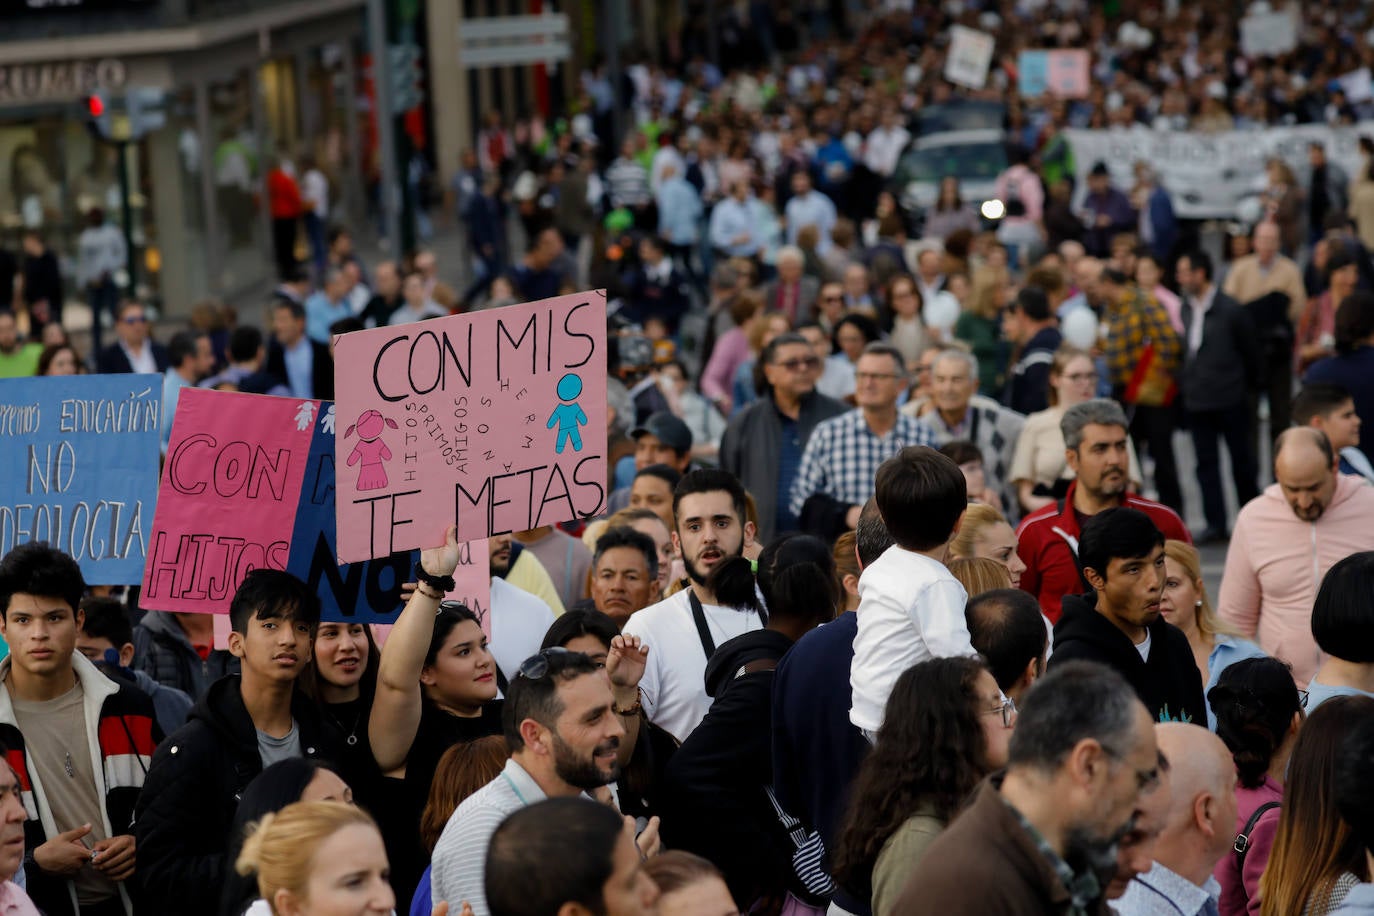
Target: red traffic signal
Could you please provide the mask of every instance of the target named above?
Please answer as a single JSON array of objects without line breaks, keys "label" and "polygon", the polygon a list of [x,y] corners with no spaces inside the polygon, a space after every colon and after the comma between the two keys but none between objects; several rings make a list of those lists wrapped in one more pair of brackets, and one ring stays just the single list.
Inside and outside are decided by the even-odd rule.
[{"label": "red traffic signal", "polygon": [[105,113],[105,104],[103,98],[98,95],[89,95],[86,100],[88,115],[93,118],[97,118],[102,117]]}]

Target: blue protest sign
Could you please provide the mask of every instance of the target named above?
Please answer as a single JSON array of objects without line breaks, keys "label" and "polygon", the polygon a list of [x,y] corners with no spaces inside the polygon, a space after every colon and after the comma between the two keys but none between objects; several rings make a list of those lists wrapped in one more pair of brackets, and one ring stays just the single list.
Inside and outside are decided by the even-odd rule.
[{"label": "blue protest sign", "polygon": [[45,540],[77,559],[87,583],[107,585],[136,584],[141,582],[158,487],[162,378],[157,375],[120,374],[0,380],[0,555],[21,543]]},{"label": "blue protest sign", "polygon": [[331,402],[321,402],[320,414],[313,433],[290,544],[287,571],[302,579],[321,601],[323,620],[363,623],[393,623],[403,603],[399,594],[402,584],[412,579],[411,572],[419,556],[418,550],[398,552],[386,557],[339,566],[335,514],[335,405]]},{"label": "blue protest sign", "polygon": [[1034,99],[1043,95],[1049,90],[1049,80],[1050,60],[1048,51],[1040,50],[1022,50],[1018,56],[1018,84],[1021,96]]}]

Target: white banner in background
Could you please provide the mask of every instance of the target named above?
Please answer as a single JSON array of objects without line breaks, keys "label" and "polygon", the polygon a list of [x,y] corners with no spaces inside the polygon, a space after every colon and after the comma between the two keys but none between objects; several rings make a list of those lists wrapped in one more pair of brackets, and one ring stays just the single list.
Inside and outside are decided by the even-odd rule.
[{"label": "white banner in background", "polygon": [[1296,5],[1274,11],[1252,11],[1240,20],[1240,42],[1242,53],[1251,58],[1265,56],[1277,56],[1293,50],[1297,45],[1300,25]]},{"label": "white banner in background", "polygon": [[985,86],[994,51],[995,39],[991,34],[955,24],[950,30],[950,43],[944,67],[944,76],[948,81],[974,89],[981,89]]},{"label": "white banner in background", "polygon": [[1151,165],[1170,194],[1177,217],[1189,219],[1234,219],[1266,188],[1265,162],[1276,155],[1287,162],[1301,181],[1307,181],[1309,142],[1322,141],[1328,157],[1353,178],[1361,165],[1357,139],[1361,134],[1374,137],[1374,123],[1351,127],[1333,128],[1321,124],[1214,133],[1159,131],[1143,126],[1128,129],[1084,130],[1072,129],[1065,132],[1074,154],[1078,196],[1083,195],[1088,171],[1099,161],[1107,163],[1114,186],[1127,193],[1134,185],[1133,167],[1137,160]]}]

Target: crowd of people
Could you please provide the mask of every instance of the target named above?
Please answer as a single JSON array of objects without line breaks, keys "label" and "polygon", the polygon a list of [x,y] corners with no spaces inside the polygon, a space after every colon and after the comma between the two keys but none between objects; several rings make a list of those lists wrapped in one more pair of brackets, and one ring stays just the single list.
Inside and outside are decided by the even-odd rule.
[{"label": "crowd of people", "polygon": [[[1313,145],[1304,176],[1275,159],[1263,218],[1214,258],[1145,162],[1125,190],[1097,163],[1076,190],[1061,129],[1143,123],[1164,131],[1350,121],[1363,113],[1334,79],[1371,61],[1361,4],[1302,4],[1296,50],[1254,60],[1240,53],[1231,5],[916,4],[894,13],[727,3],[714,40],[689,16],[672,66],[633,62],[620,81],[593,67],[566,123],[485,121],[447,194],[473,270],[442,262],[433,250],[368,264],[347,226],[330,223],[329,184],[308,161],[268,175],[279,283],[257,321],[207,301],[162,345],[147,305],[111,289],[123,253],[96,213],[81,287],[116,339],[83,356],[63,326],[58,267],[35,234],[10,272],[16,310],[0,307],[0,377],[141,372],[163,375],[163,448],[184,387],[332,399],[335,335],[603,287],[608,290],[608,499],[604,517],[490,537],[491,602],[483,617],[448,599],[461,548],[452,529],[419,562],[389,632],[347,621],[287,572],[254,569],[234,593],[224,648],[208,615],[142,610],[137,590],[84,582],[78,563],[47,544],[21,544],[0,559],[0,747],[0,909],[19,914],[611,914],[1295,914],[1374,913],[1374,465],[1374,263],[1374,162],[1346,177]],[[1096,80],[1085,100],[1016,99],[1005,106],[1009,167],[996,181],[1003,217],[987,218],[949,177],[929,208],[913,207],[892,181],[923,109],[970,95],[1001,99],[1015,89],[1017,50],[1088,47]],[[990,32],[997,47],[986,92],[958,94],[941,76],[953,24]],[[1226,544],[1225,570],[1211,595],[1197,546]],[[1184,474],[1196,475],[1201,505],[1185,506]],[[727,69],[703,63],[713,41]]]}]

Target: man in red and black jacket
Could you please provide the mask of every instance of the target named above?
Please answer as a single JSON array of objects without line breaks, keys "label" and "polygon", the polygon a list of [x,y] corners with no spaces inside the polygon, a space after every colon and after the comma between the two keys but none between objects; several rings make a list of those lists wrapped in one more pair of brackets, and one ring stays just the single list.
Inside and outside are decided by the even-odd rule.
[{"label": "man in red and black jacket", "polygon": [[155,747],[162,737],[149,697],[109,679],[74,649],[82,618],[79,603],[85,587],[79,566],[71,557],[40,542],[16,546],[0,562],[0,632],[9,644],[10,654],[0,665],[0,743],[18,777],[27,814],[25,874],[28,892],[40,909],[52,916],[134,913],[136,908],[134,811]]},{"label": "man in red and black jacket", "polygon": [[1128,421],[1118,402],[1098,398],[1067,408],[1061,422],[1068,466],[1076,475],[1063,500],[1028,515],[1018,528],[1019,554],[1027,568],[1020,579],[1020,587],[1034,595],[1051,621],[1058,621],[1063,596],[1086,591],[1077,559],[1079,535],[1087,519],[1107,509],[1125,506],[1140,510],[1149,516],[1166,538],[1191,543],[1191,536],[1181,518],[1169,507],[1128,492],[1129,482],[1127,441]]}]

